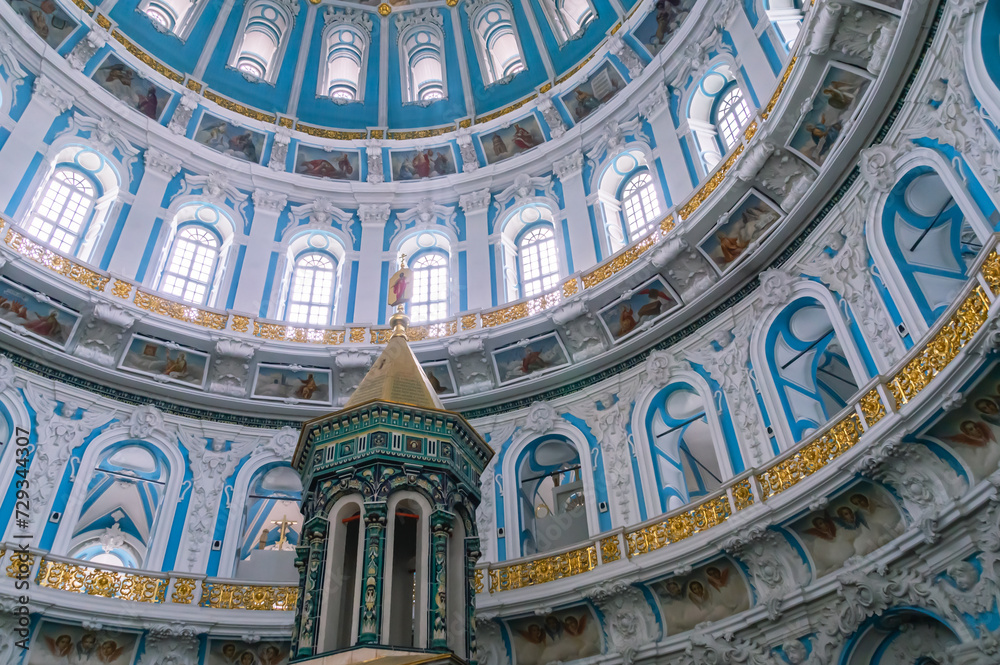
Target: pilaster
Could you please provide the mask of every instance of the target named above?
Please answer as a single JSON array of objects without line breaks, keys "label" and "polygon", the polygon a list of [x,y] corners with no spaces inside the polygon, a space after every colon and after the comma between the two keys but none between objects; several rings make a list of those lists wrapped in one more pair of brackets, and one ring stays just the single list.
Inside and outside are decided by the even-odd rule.
[{"label": "pilaster", "polygon": [[574,269],[579,272],[597,264],[597,251],[593,235],[582,171],[584,158],[582,151],[578,150],[553,164],[553,168],[562,185],[565,208],[563,212],[566,217],[569,237],[565,239],[572,255]]},{"label": "pilaster", "polygon": [[[461,195],[459,201],[466,217],[466,241],[465,246],[467,265],[484,270],[490,265],[489,254],[490,250],[488,226],[488,211],[491,198],[489,188]],[[489,308],[492,304],[491,285],[488,279],[469,279],[467,285],[468,309]]]},{"label": "pilaster", "polygon": [[390,204],[367,204],[360,206],[358,213],[362,226],[361,248],[358,271],[358,283],[368,296],[362,298],[360,292],[356,295],[353,321],[376,322],[382,305],[378,295],[381,282],[382,243],[385,227],[391,212]]},{"label": "pilaster", "polygon": [[358,644],[377,644],[380,640],[380,627],[382,623],[382,587],[385,552],[385,532],[387,516],[387,504],[383,502],[365,502],[365,549],[362,573],[363,577]]},{"label": "pilaster", "polygon": [[[254,214],[243,262],[243,268],[240,274],[234,304],[235,310],[274,316],[274,313],[263,311],[261,305],[264,288],[268,275],[267,269],[274,246],[274,238],[279,216],[287,203],[287,195],[256,189],[253,194]],[[280,287],[276,282],[272,282],[274,288]],[[276,275],[272,279],[277,280],[280,278]]]}]

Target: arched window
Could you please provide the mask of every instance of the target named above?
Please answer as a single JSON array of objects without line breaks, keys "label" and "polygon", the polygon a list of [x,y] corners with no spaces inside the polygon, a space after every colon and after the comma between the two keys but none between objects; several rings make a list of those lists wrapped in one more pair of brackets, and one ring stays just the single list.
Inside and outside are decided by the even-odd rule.
[{"label": "arched window", "polygon": [[[791,431],[792,442],[799,442],[821,427],[850,402],[866,377],[856,376],[849,361],[843,340],[839,338],[827,308],[815,298],[808,296],[797,299],[783,309],[770,325],[764,342],[767,361],[767,372],[776,391],[780,407]],[[763,373],[758,371],[756,376],[761,377]]]},{"label": "arched window", "polygon": [[715,110],[714,121],[723,143],[723,147],[727,150],[735,145],[739,140],[740,132],[749,120],[751,115],[751,110],[738,85],[733,83],[720,97]]},{"label": "arched window", "polygon": [[719,425],[713,404],[704,397],[699,389],[686,382],[677,382],[663,389],[657,396],[645,419],[652,453],[653,470],[659,495],[659,510],[667,512],[714,491],[730,476],[731,465],[722,463],[720,448],[724,449]]},{"label": "arched window", "polygon": [[217,235],[205,227],[195,224],[190,224],[179,229],[172,245],[165,269],[161,278],[159,290],[193,304],[203,305],[207,302],[220,254],[220,242]]},{"label": "arched window", "polygon": [[472,29],[477,41],[476,45],[485,84],[488,85],[511,77],[525,69],[523,60],[510,6],[503,2],[489,2],[474,12],[471,18]]},{"label": "arched window", "polygon": [[206,3],[202,0],[142,0],[139,4],[137,10],[145,14],[159,31],[173,34],[181,39],[186,39]]},{"label": "arched window", "polygon": [[372,25],[370,16],[365,12],[339,8],[328,7],[324,15],[325,25],[323,35],[322,67],[317,84],[317,95],[343,102],[363,101],[368,54]]},{"label": "arched window", "polygon": [[448,303],[449,281],[448,256],[442,251],[426,251],[418,255],[410,264],[413,274],[413,297],[410,303],[410,316],[414,324],[440,320],[448,317]]},{"label": "arched window", "polygon": [[558,259],[554,234],[552,227],[548,225],[539,225],[529,229],[522,234],[518,242],[518,248],[521,278],[522,297],[531,297],[548,291],[556,287],[559,276]]},{"label": "arched window", "polygon": [[145,445],[127,444],[113,447],[104,453],[89,478],[79,515],[73,530],[68,556],[101,564],[133,568],[143,565],[164,497],[164,493],[169,473],[169,464],[160,452]]},{"label": "arched window", "polygon": [[883,208],[882,230],[891,258],[914,305],[921,323],[928,327],[934,324],[955,299],[970,278],[969,269],[983,245],[970,221],[962,211],[944,180],[931,167],[919,167],[908,172],[892,189]]},{"label": "arched window", "polygon": [[93,215],[97,196],[97,190],[93,181],[78,170],[67,167],[56,168],[49,178],[29,218],[27,232],[40,242],[64,253],[76,254],[82,236]]},{"label": "arched window", "polygon": [[401,71],[403,78],[404,102],[430,102],[443,99],[447,96],[445,72],[444,37],[440,25],[433,22],[422,22],[403,29],[400,36],[401,60]]},{"label": "arched window", "polygon": [[251,482],[245,506],[237,559],[236,577],[240,579],[263,581],[294,581],[298,579],[294,564],[294,548],[298,544],[303,522],[299,507],[301,496],[301,481],[297,473],[286,464],[274,463],[261,468]]},{"label": "arched window", "polygon": [[589,533],[581,461],[577,449],[569,442],[559,437],[550,437],[533,442],[521,452],[517,464],[517,495],[520,530],[521,555],[525,556],[557,549],[588,539]]},{"label": "arched window", "polygon": [[632,242],[650,233],[658,222],[661,211],[659,200],[654,184],[653,179],[647,171],[642,171],[630,178],[622,190],[621,199],[622,212],[625,223],[628,241]]},{"label": "arched window", "polygon": [[559,44],[563,44],[582,35],[587,27],[597,16],[593,6],[590,0],[541,0],[542,8]]},{"label": "arched window", "polygon": [[239,33],[241,37],[237,40],[230,63],[248,79],[273,83],[280,67],[280,61],[287,43],[287,37],[295,20],[290,10],[293,4],[269,0],[250,0],[247,4]]},{"label": "arched window", "polygon": [[332,319],[336,274],[336,263],[330,256],[319,252],[311,252],[300,255],[294,264],[287,302],[287,317],[288,322],[316,325],[329,325]]}]

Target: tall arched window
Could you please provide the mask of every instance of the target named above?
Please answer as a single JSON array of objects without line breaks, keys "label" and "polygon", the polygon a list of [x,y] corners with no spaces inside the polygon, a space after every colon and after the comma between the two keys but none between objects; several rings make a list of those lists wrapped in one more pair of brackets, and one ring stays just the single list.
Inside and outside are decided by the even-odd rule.
[{"label": "tall arched window", "polygon": [[297,573],[294,567],[294,550],[303,526],[299,505],[301,498],[301,481],[297,473],[286,464],[274,463],[259,470],[250,485],[244,511],[237,560],[236,577],[240,579],[287,581],[297,580]]},{"label": "tall arched window", "polygon": [[159,290],[185,301],[201,305],[206,304],[212,284],[220,253],[220,241],[217,235],[205,227],[195,224],[189,224],[179,229],[172,245],[165,269],[161,278]]},{"label": "tall arched window", "polygon": [[371,29],[371,20],[367,13],[358,11],[330,7],[326,10],[325,17],[326,24],[323,34],[323,55],[322,68],[317,85],[317,95],[348,102],[355,101],[363,101],[365,80]]},{"label": "tall arched window", "polygon": [[241,36],[234,49],[230,64],[251,80],[258,80],[273,83],[280,67],[280,61],[287,43],[287,38],[294,22],[294,15],[292,11],[297,5],[279,0],[249,0],[246,6],[242,25],[239,32]]},{"label": "tall arched window", "polygon": [[186,39],[206,2],[202,0],[140,0],[137,10],[145,14],[159,31],[173,34],[181,39]]},{"label": "tall arched window", "polygon": [[294,264],[287,302],[287,317],[288,322],[316,325],[327,325],[331,323],[336,275],[336,263],[331,257],[323,253],[313,252],[300,255]]},{"label": "tall arched window", "polygon": [[630,178],[622,189],[621,198],[622,211],[629,243],[650,233],[658,222],[661,211],[659,200],[653,180],[648,171],[642,171]]},{"label": "tall arched window", "polygon": [[597,16],[593,6],[590,0],[541,0],[542,8],[559,44],[563,44],[582,35],[587,27]]},{"label": "tall arched window", "polygon": [[740,133],[751,117],[751,110],[738,85],[734,82],[719,97],[714,114],[714,121],[722,141],[723,147],[727,151],[738,142]]},{"label": "tall arched window", "polygon": [[400,35],[401,63],[401,72],[403,77],[404,101],[411,102],[430,102],[443,99],[447,96],[445,73],[444,38],[440,24],[429,19],[420,23],[403,28]]},{"label": "tall arched window", "polygon": [[504,2],[488,2],[473,13],[471,19],[472,30],[477,40],[476,44],[485,84],[488,85],[511,77],[525,69],[523,58],[512,15],[511,7]]},{"label": "tall arched window", "polygon": [[518,242],[518,249],[521,279],[522,297],[531,297],[548,291],[556,287],[559,276],[558,256],[553,228],[548,225],[538,225],[523,232]]},{"label": "tall arched window", "polygon": [[808,296],[798,298],[782,310],[770,325],[764,342],[769,374],[794,442],[799,442],[821,427],[849,403],[866,378],[854,374],[843,341],[839,338],[827,308],[815,298]]},{"label": "tall arched window", "polygon": [[587,539],[589,534],[581,461],[577,449],[561,437],[550,437],[533,442],[521,452],[517,464],[517,496],[520,532],[521,555],[525,556],[558,549]]},{"label": "tall arched window", "polygon": [[448,256],[442,251],[428,251],[419,254],[410,264],[413,274],[413,297],[410,303],[410,317],[414,323],[420,323],[440,320],[448,317],[448,299],[449,283]]},{"label": "tall arched window", "polygon": [[883,209],[882,230],[890,255],[920,318],[927,327],[932,326],[952,303],[969,279],[969,269],[982,247],[982,243],[970,222],[959,206],[944,180],[932,168],[924,166],[911,170],[892,188]]},{"label": "tall arched window", "polygon": [[104,453],[90,476],[79,515],[73,530],[68,556],[101,564],[125,567],[142,567],[163,501],[169,470],[168,462],[159,451],[146,445],[128,444],[113,447]]},{"label": "tall arched window", "polygon": [[97,190],[93,181],[77,170],[65,166],[55,170],[49,178],[44,190],[29,219],[27,232],[42,243],[64,253],[75,254],[82,234],[93,215],[97,194]]}]

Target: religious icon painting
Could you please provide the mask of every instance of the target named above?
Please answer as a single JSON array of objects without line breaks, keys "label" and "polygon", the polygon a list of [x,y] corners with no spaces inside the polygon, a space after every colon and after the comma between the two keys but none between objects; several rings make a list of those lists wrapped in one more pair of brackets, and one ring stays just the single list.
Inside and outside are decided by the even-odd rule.
[{"label": "religious icon painting", "polygon": [[782,215],[781,210],[769,199],[758,191],[751,189],[730,212],[722,216],[719,221],[700,243],[698,247],[711,261],[722,274],[752,249],[775,225]]},{"label": "religious icon painting", "polygon": [[617,92],[625,87],[625,81],[616,68],[610,62],[606,61],[592,73],[587,79],[562,96],[562,100],[569,112],[574,124],[578,123],[589,115],[614,96]]},{"label": "religious icon painting", "polygon": [[616,342],[640,330],[645,330],[653,323],[680,306],[680,299],[660,274],[655,276],[636,289],[631,290],[600,310],[599,318],[608,335]]},{"label": "religious icon painting", "polygon": [[55,0],[7,0],[7,2],[29,27],[37,35],[51,47],[56,50],[70,34],[78,27],[78,23],[63,10]]},{"label": "religious icon painting", "polygon": [[505,127],[501,127],[480,135],[479,139],[488,164],[493,164],[526,151],[543,143],[545,139],[537,119],[534,115],[529,115]]},{"label": "religious icon painting", "polygon": [[307,367],[266,364],[262,363],[257,366],[251,398],[292,403],[307,403],[328,404],[332,403],[332,375],[329,369]]},{"label": "religious icon painting", "polygon": [[664,622],[666,635],[674,635],[687,631],[704,622],[720,620],[750,608],[751,596],[749,586],[738,568],[728,558],[720,558],[689,573],[666,578],[651,584]]},{"label": "religious icon painting", "polygon": [[449,362],[445,360],[433,362],[423,363],[421,366],[427,376],[430,383],[436,394],[440,397],[447,397],[457,395],[456,384]]},{"label": "religious icon painting", "polygon": [[390,307],[395,307],[407,303],[412,299],[413,285],[413,273],[411,269],[407,268],[401,268],[390,277],[388,288],[388,298],[387,302]]},{"label": "religious icon painting", "polygon": [[638,40],[651,56],[656,56],[678,30],[695,4],[694,0],[656,0],[652,10],[631,34]]},{"label": "religious icon painting", "polygon": [[234,125],[223,119],[204,112],[200,119],[194,140],[212,149],[240,160],[259,164],[262,157],[265,140],[265,135],[259,132]]},{"label": "religious icon painting", "polygon": [[415,180],[436,177],[456,173],[456,164],[452,145],[443,145],[407,150],[390,150],[390,157],[392,181],[402,181]]},{"label": "religious icon painting", "polygon": [[275,641],[263,640],[252,643],[245,642],[237,638],[213,638],[209,640],[204,663],[208,665],[288,665],[290,650],[290,643],[286,641]]},{"label": "religious icon painting", "polygon": [[810,512],[787,527],[802,544],[810,557],[815,580],[841,569],[845,561],[854,556],[863,557],[888,544],[904,532],[906,525],[900,509],[889,492],[879,485],[866,481],[860,481],[830,500],[824,508]]},{"label": "religious icon painting", "polygon": [[327,149],[299,144],[296,153],[294,172],[301,175],[337,180],[359,181],[361,172],[360,165],[360,152],[353,150]]},{"label": "religious icon painting", "polygon": [[131,108],[136,110],[152,120],[159,120],[163,111],[171,97],[170,91],[145,78],[134,68],[111,53],[92,75],[92,79],[102,88]]},{"label": "religious icon painting", "polygon": [[157,380],[176,383],[200,389],[204,387],[209,359],[209,355],[203,352],[168,342],[133,334],[118,366],[122,369],[152,377]]},{"label": "religious icon painting", "polygon": [[552,332],[499,349],[492,352],[493,363],[500,383],[507,383],[523,379],[529,376],[541,374],[569,364],[569,355],[556,332]]},{"label": "religious icon painting", "polygon": [[584,604],[569,608],[556,610],[546,614],[507,620],[511,641],[517,665],[543,665],[547,663],[571,661],[598,655],[602,652],[602,631],[591,608]]},{"label": "religious icon painting", "polygon": [[48,297],[26,288],[6,278],[0,277],[0,324],[6,325],[29,336],[61,349],[64,349],[80,321],[79,314]]},{"label": "religious icon painting", "polygon": [[871,75],[865,71],[839,62],[831,62],[813,96],[810,110],[803,115],[787,144],[788,148],[816,167],[821,168],[832,153],[846,125],[855,114],[872,80]]},{"label": "religious icon painting", "polygon": [[25,665],[65,665],[70,662],[76,665],[128,665],[133,662],[138,641],[138,635],[134,633],[115,631],[104,629],[96,630],[53,623],[42,620],[39,624],[31,641]]}]

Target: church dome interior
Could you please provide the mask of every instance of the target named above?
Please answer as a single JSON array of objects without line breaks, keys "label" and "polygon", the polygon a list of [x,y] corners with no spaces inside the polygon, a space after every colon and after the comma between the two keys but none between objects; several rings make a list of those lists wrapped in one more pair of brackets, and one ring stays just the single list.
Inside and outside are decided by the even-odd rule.
[{"label": "church dome interior", "polygon": [[340,664],[595,665],[994,665],[1000,661],[1000,206],[1000,0],[0,0],[0,665],[239,665]]}]

